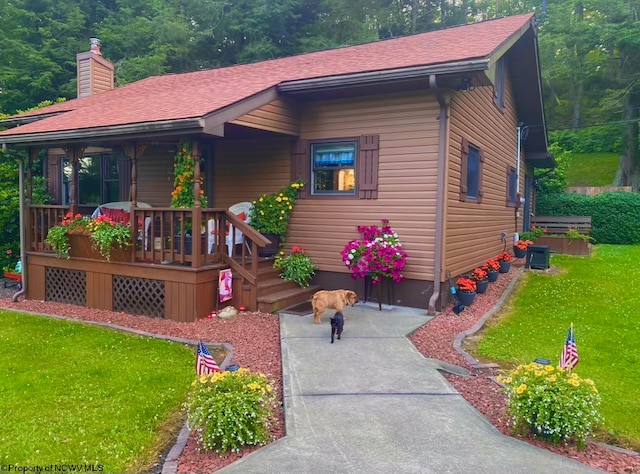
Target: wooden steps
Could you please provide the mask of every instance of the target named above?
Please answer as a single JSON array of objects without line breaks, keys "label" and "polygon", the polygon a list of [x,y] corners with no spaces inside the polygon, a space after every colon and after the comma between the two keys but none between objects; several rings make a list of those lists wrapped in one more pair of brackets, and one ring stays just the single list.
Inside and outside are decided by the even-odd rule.
[{"label": "wooden steps", "polygon": [[296,283],[284,280],[279,276],[280,270],[273,268],[273,257],[259,260],[257,292],[257,310],[266,313],[276,313],[286,308],[310,301],[311,296],[317,291],[322,288],[318,286],[311,286],[307,288],[302,288]]}]

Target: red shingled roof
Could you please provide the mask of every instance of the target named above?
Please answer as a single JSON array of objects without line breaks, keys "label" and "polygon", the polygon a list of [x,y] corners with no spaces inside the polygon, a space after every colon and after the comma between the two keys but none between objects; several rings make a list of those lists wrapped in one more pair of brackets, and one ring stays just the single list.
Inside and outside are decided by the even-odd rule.
[{"label": "red shingled roof", "polygon": [[181,74],[173,74],[147,78],[91,97],[54,105],[28,114],[35,115],[74,108],[72,111],[4,131],[0,136],[69,130],[201,117],[272,87],[284,81],[289,81],[439,64],[486,58],[515,34],[529,26],[532,15],[528,14],[492,20],[409,36],[360,45],[235,66]]}]

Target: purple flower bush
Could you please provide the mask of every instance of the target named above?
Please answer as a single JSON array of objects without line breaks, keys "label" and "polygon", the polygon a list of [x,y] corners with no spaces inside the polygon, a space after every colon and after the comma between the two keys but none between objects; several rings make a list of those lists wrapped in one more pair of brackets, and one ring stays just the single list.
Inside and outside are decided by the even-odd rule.
[{"label": "purple flower bush", "polygon": [[397,234],[390,228],[388,220],[382,219],[382,227],[374,226],[358,226],[357,231],[362,234],[362,239],[350,241],[341,252],[344,264],[351,270],[353,279],[363,278],[367,276],[371,277],[374,284],[381,282],[383,278],[390,278],[397,282],[405,280],[402,272],[406,262],[407,254],[403,249]]}]

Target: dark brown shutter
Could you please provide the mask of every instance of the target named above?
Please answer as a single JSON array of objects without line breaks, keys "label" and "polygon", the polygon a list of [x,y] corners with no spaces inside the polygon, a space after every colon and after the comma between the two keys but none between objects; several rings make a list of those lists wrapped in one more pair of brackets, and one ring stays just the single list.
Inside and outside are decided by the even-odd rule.
[{"label": "dark brown shutter", "polygon": [[461,162],[460,185],[460,200],[466,200],[467,194],[467,172],[468,164],[469,144],[467,139],[463,137],[462,141],[461,152]]},{"label": "dark brown shutter", "polygon": [[298,194],[298,199],[306,199],[309,195],[309,189],[311,185],[310,160],[311,160],[308,140],[300,139],[295,142],[293,148],[291,158],[291,180],[294,181],[301,179],[305,181],[306,185]]},{"label": "dark brown shutter", "polygon": [[478,179],[478,194],[477,203],[481,203],[483,199],[483,173],[484,155],[482,149],[479,149],[479,156]]},{"label": "dark brown shutter", "polygon": [[361,199],[377,199],[378,195],[378,180],[379,158],[379,135],[364,135],[359,138],[359,153],[357,167],[358,191],[358,197]]},{"label": "dark brown shutter", "polygon": [[120,199],[123,201],[131,201],[131,160],[125,155],[120,155],[118,163],[119,183],[119,187]]}]

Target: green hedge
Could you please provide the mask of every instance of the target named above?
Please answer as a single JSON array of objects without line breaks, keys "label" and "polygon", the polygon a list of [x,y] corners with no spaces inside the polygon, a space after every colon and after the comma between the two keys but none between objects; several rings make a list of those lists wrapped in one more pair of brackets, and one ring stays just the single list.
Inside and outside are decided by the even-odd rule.
[{"label": "green hedge", "polygon": [[540,195],[536,204],[536,215],[592,216],[592,225],[591,236],[596,243],[619,244],[633,244],[640,243],[640,194],[625,192],[610,192],[592,196],[570,193]]}]

